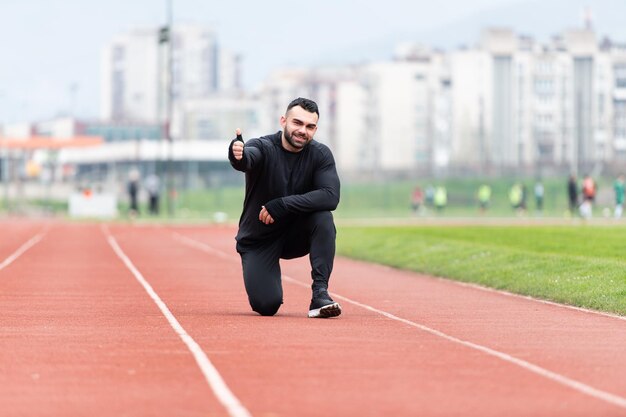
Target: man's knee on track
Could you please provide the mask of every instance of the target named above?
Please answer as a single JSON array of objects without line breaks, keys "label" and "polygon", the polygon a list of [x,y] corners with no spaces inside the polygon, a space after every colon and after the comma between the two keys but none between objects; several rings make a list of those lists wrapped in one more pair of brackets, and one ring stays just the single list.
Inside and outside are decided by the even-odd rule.
[{"label": "man's knee on track", "polygon": [[257,300],[249,299],[252,310],[258,313],[263,316],[272,316],[276,314],[282,304],[282,300]]}]

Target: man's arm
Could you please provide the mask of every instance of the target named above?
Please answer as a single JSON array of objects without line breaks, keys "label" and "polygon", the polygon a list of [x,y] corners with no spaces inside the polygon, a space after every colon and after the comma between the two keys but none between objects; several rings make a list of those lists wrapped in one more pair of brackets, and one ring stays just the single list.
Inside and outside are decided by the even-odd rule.
[{"label": "man's arm", "polygon": [[331,153],[327,152],[323,158],[322,165],[314,172],[313,184],[314,190],[303,194],[287,196],[271,200],[264,206],[273,220],[278,220],[289,213],[304,213],[318,211],[331,211],[337,208],[340,197],[340,182],[337,173],[334,159]]}]

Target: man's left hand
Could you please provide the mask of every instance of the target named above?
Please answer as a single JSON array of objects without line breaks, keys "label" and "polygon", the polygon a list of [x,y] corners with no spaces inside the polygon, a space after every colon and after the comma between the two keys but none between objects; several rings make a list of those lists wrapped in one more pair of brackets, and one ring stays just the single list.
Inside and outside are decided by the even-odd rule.
[{"label": "man's left hand", "polygon": [[265,207],[266,206],[262,206],[262,208],[259,214],[259,220],[265,224],[267,225],[270,224],[274,223],[274,219],[272,217]]}]

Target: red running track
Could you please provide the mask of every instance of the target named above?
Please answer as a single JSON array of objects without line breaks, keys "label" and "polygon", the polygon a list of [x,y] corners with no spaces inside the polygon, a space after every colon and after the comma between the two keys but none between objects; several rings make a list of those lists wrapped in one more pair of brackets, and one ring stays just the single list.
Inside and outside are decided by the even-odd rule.
[{"label": "red running track", "polygon": [[334,320],[307,319],[310,277],[306,258],[283,263],[285,303],[276,317],[261,317],[249,311],[231,227],[164,227],[0,221],[0,416],[320,416],[626,416],[626,319],[564,307],[365,263],[337,258],[330,289],[343,306],[345,314]]}]

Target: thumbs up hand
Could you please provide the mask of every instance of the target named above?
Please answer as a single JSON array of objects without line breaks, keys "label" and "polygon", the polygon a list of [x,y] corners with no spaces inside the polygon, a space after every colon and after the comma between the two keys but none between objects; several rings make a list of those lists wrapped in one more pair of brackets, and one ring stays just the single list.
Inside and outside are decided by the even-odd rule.
[{"label": "thumbs up hand", "polygon": [[233,142],[232,147],[233,154],[236,160],[240,160],[243,158],[244,146],[244,142],[241,133],[241,129],[237,128],[235,134],[236,132],[236,140]]}]

